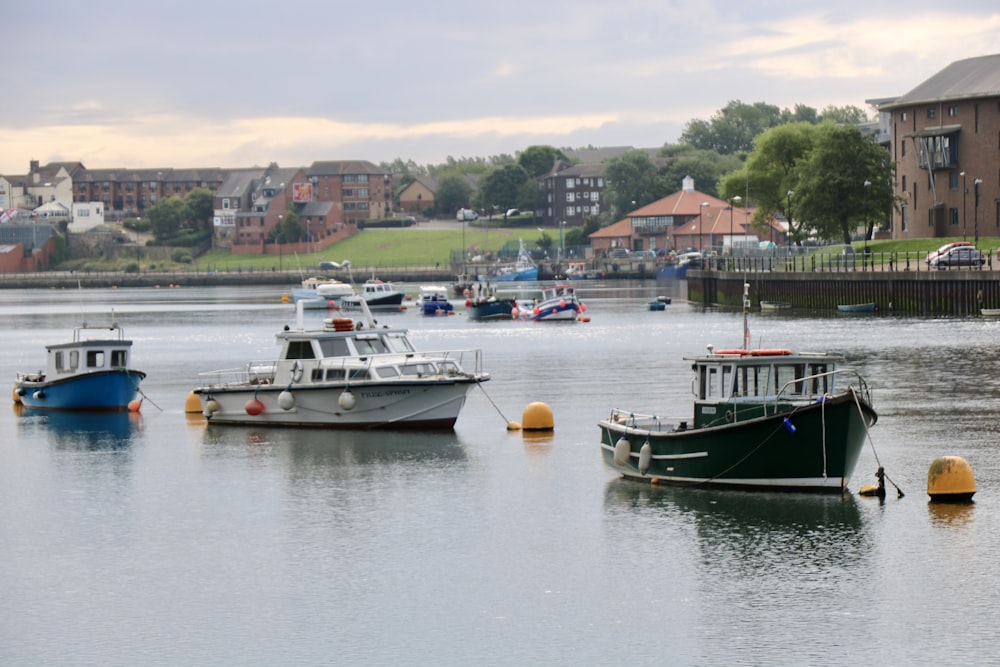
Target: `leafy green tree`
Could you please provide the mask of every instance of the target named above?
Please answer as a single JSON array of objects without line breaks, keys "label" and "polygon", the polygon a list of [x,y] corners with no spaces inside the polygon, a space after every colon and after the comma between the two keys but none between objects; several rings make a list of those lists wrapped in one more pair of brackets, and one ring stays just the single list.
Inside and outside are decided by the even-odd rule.
[{"label": "leafy green tree", "polygon": [[756,210],[751,225],[757,229],[769,229],[769,223],[778,213],[788,221],[790,240],[797,243],[804,239],[808,232],[800,216],[796,218],[798,198],[799,163],[812,151],[818,127],[806,122],[799,122],[774,127],[760,135],[743,168],[724,177],[722,184],[722,191],[727,199],[749,191]]},{"label": "leafy green tree", "polygon": [[547,232],[543,232],[536,240],[536,245],[542,250],[548,253],[554,243],[553,239]]},{"label": "leafy green tree", "polygon": [[659,151],[662,157],[672,158],[658,173],[658,181],[663,187],[664,195],[680,190],[685,176],[692,176],[696,189],[707,194],[718,196],[718,183],[723,174],[739,169],[742,164],[738,157],[727,155],[722,155],[714,151],[703,150],[687,145],[666,145]]},{"label": "leafy green tree", "polygon": [[212,191],[205,188],[195,188],[183,198],[188,208],[189,212],[188,226],[194,229],[203,230],[212,228],[212,220],[214,213],[214,195]]},{"label": "leafy green tree", "polygon": [[870,235],[873,227],[879,224],[894,204],[892,189],[894,167],[889,161],[885,150],[857,127],[826,123],[817,127],[814,146],[804,160],[799,163],[798,187],[795,191],[796,211],[815,228],[821,237],[831,239],[840,237],[844,243],[850,243],[852,234],[864,221],[869,222],[865,233]]},{"label": "leafy green tree", "polygon": [[172,196],[159,200],[148,209],[148,213],[154,236],[157,241],[163,241],[175,236],[184,224],[190,217],[188,207],[184,200],[176,196]]},{"label": "leafy green tree", "polygon": [[470,205],[473,193],[472,185],[466,177],[456,172],[450,172],[439,177],[435,194],[435,206],[439,212],[453,214],[460,208]]},{"label": "leafy green tree", "polygon": [[873,119],[862,109],[853,105],[848,105],[843,107],[829,106],[825,107],[820,116],[820,121],[824,122],[828,121],[848,125],[860,125],[871,121]]},{"label": "leafy green tree", "polygon": [[547,173],[551,171],[557,160],[567,160],[565,154],[560,150],[551,146],[545,145],[530,146],[519,154],[517,158],[517,163],[525,169],[528,174],[534,178],[539,178]]},{"label": "leafy green tree", "polygon": [[749,105],[735,99],[718,112],[708,121],[695,119],[689,122],[682,133],[680,139],[682,143],[687,143],[704,150],[713,150],[724,155],[746,152],[752,149],[755,137],[765,130],[780,124],[783,120],[779,107],[760,102]]},{"label": "leafy green tree", "polygon": [[531,182],[531,178],[524,168],[516,164],[509,164],[489,172],[480,182],[477,198],[481,208],[490,209],[496,205],[500,211],[518,206],[518,200],[525,182]]},{"label": "leafy green tree", "polygon": [[614,219],[619,219],[630,211],[656,200],[659,196],[656,165],[645,151],[631,150],[609,161],[605,173],[607,186],[606,195],[609,199]]},{"label": "leafy green tree", "polygon": [[306,230],[302,224],[299,215],[290,207],[283,215],[280,225],[281,233],[282,237],[285,242],[296,242],[306,240]]}]

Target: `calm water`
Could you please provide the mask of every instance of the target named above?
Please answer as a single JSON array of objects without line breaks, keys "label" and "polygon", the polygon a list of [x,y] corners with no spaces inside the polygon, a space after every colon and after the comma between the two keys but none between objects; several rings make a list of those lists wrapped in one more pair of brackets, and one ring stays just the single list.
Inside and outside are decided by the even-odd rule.
[{"label": "calm water", "polygon": [[[185,415],[182,407],[198,373],[276,354],[273,334],[295,317],[274,288],[0,292],[4,344],[0,378],[40,367],[45,343],[62,342],[82,317],[100,323],[112,307],[134,345],[137,366],[148,373],[142,416],[108,420],[17,416],[11,408],[0,413],[0,665],[638,664],[718,665],[995,664],[1000,624],[996,564],[1000,558],[1000,464],[995,453],[1000,429],[1000,322],[975,319],[904,319],[813,313],[754,314],[750,324],[755,345],[843,351],[870,379],[880,417],[850,487],[871,483],[879,461],[906,494],[903,499],[724,493],[651,487],[619,480],[600,462],[596,422],[614,406],[689,416],[690,376],[681,356],[740,343],[740,313],[704,310],[676,298],[666,312],[648,312],[644,303],[670,290],[664,285],[582,283],[591,323],[470,322],[462,315],[426,319],[415,312],[379,315],[382,323],[405,324],[423,349],[482,348],[494,379],[472,392],[453,434],[346,433],[212,427]],[[979,490],[972,506],[929,505],[925,476],[931,461],[945,454],[964,456],[974,469]],[[556,431],[538,438],[505,431],[531,401],[546,401],[554,410]]]}]

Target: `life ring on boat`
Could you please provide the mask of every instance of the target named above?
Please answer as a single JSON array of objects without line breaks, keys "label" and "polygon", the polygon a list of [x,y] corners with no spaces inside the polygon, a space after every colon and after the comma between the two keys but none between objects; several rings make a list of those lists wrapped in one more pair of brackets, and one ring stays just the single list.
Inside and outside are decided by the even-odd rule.
[{"label": "life ring on boat", "polygon": [[296,359],[293,363],[291,371],[291,378],[293,382],[297,383],[301,381],[303,377],[304,373],[303,366],[301,360]]},{"label": "life ring on boat", "polygon": [[718,350],[713,353],[719,355],[740,355],[740,356],[748,354],[748,351],[743,349],[727,349],[723,350]]},{"label": "life ring on boat", "polygon": [[788,349],[779,349],[756,349],[749,352],[750,356],[780,356],[791,355],[792,351]]}]

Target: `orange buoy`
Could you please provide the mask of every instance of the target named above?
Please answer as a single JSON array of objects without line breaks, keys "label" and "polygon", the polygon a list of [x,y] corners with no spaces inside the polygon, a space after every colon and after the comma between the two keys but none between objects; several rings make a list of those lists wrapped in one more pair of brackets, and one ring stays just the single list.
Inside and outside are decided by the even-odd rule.
[{"label": "orange buoy", "polygon": [[265,407],[262,402],[255,398],[252,398],[247,401],[245,405],[245,410],[248,415],[253,416],[257,416],[264,412]]}]

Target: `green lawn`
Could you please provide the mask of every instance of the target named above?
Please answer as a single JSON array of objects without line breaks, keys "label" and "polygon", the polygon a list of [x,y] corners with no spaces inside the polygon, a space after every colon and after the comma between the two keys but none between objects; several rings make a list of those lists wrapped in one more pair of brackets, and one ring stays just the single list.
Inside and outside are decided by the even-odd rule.
[{"label": "green lawn", "polygon": [[[323,261],[342,262],[349,259],[356,268],[445,266],[450,264],[452,252],[460,251],[463,244],[463,233],[461,229],[454,230],[401,228],[397,229],[366,229],[345,240],[310,254],[287,255],[233,255],[227,250],[214,250],[199,257],[197,263],[200,270],[248,268],[258,270],[276,268],[288,269],[314,267]],[[464,233],[466,245],[478,251],[497,251],[507,243],[523,239],[528,249],[536,247],[535,242],[543,233],[534,228],[490,229],[487,233],[484,229],[468,226]]]}]

